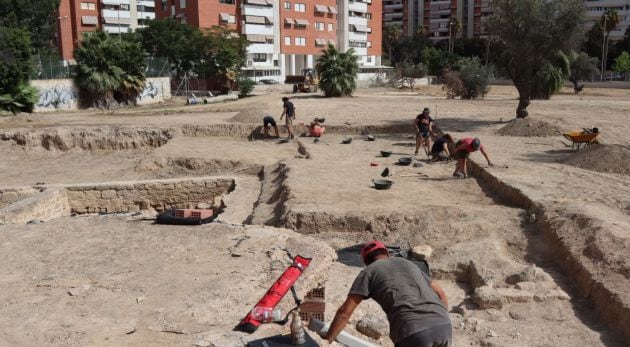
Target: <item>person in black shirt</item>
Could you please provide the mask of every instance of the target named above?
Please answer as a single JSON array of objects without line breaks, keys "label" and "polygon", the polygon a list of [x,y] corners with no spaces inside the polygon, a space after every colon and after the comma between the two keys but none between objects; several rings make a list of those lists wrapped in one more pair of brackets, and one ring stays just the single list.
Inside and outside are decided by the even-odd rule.
[{"label": "person in black shirt", "polygon": [[454,141],[452,137],[448,134],[444,134],[444,135],[438,138],[434,143],[431,150],[432,161],[436,162],[439,161],[446,161],[450,160],[450,152],[454,145]]},{"label": "person in black shirt", "polygon": [[293,140],[294,136],[292,127],[292,123],[295,118],[295,107],[292,102],[290,102],[288,97],[284,97],[282,98],[283,104],[283,111],[280,120],[282,120],[282,118],[286,116],[286,125],[288,133],[288,138]]},{"label": "person in black shirt", "polygon": [[272,116],[268,115],[266,115],[263,119],[263,133],[265,138],[269,138],[269,133],[270,127],[273,127],[275,135],[275,137],[279,137],[279,134],[277,125],[275,120]]},{"label": "person in black shirt", "polygon": [[431,136],[435,136],[433,129],[433,120],[430,115],[430,108],[424,108],[423,112],[417,116],[414,122],[415,131],[416,139],[415,155],[417,155],[419,150],[420,146],[424,145],[425,152],[428,157],[431,147]]}]

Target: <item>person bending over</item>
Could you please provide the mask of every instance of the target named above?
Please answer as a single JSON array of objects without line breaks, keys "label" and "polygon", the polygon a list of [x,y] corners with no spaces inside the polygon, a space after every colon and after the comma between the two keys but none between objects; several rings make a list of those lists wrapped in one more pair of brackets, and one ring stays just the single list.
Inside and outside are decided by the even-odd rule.
[{"label": "person bending over", "polygon": [[265,138],[269,138],[269,133],[270,127],[273,127],[275,135],[275,137],[279,137],[279,134],[277,125],[275,119],[271,116],[268,115],[263,118],[263,134]]},{"label": "person bending over", "polygon": [[314,119],[310,124],[309,128],[309,132],[310,136],[315,137],[321,137],[325,132],[325,127],[321,124],[325,121],[323,120],[325,119],[315,118]]},{"label": "person bending over", "polygon": [[467,159],[469,158],[470,154],[479,150],[483,155],[487,161],[489,166],[493,166],[485,149],[478,138],[474,138],[468,137],[469,138],[464,138],[456,142],[455,147],[453,151],[452,157],[457,160],[456,168],[453,174],[454,177],[463,178],[468,177],[467,170]]},{"label": "person bending over", "polygon": [[448,134],[444,134],[444,135],[438,138],[434,143],[431,149],[432,162],[445,161],[450,160],[450,152],[449,147],[452,149],[454,142],[452,137]]},{"label": "person bending over", "polygon": [[390,337],[397,347],[445,347],[450,346],[452,338],[452,326],[447,310],[448,304],[446,296],[442,288],[419,269],[413,262],[401,257],[391,257],[385,245],[381,242],[376,240],[365,244],[360,252],[367,267],[362,270],[356,278],[345,301],[337,311],[333,321],[323,338],[331,343],[343,329],[350,319],[353,312],[363,299],[373,298],[386,313],[390,324]]}]

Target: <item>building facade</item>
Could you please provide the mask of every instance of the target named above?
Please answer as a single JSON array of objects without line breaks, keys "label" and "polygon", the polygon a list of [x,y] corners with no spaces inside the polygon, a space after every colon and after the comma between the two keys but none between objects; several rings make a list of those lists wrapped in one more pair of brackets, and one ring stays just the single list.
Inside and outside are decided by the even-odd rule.
[{"label": "building facade", "polygon": [[249,41],[247,61],[245,69],[246,75],[254,79],[272,79],[282,82],[286,75],[302,74],[304,69],[314,68],[321,51],[329,44],[333,44],[343,51],[353,47],[362,67],[380,66],[382,17],[380,0],[156,0],[156,18],[171,17],[198,28],[207,29],[217,25],[235,30]]},{"label": "building facade", "polygon": [[[427,35],[435,40],[447,39],[449,35],[449,18],[452,16],[458,19],[461,29],[454,36],[468,38],[488,36],[486,28],[486,20],[492,13],[490,0],[383,0],[383,26],[398,25],[405,35],[412,35],[419,30],[423,30]],[[583,0],[586,16],[584,24],[585,31],[590,30],[593,24],[600,20],[603,14],[608,10],[617,11],[620,20],[619,24],[610,34],[610,41],[623,39],[626,31],[630,24],[630,0]]]},{"label": "building facade", "polygon": [[630,26],[630,0],[605,0],[607,1],[584,0],[583,2],[586,13],[585,25],[584,26],[585,31],[590,30],[595,23],[598,22],[607,10],[612,10],[616,11],[619,17],[619,23],[615,29],[610,32],[609,40],[613,41],[622,40],[626,31]]},{"label": "building facade", "polygon": [[436,1],[416,0],[388,0],[391,1],[400,1],[402,4],[402,9],[398,9],[399,5],[390,5],[389,11],[396,9],[396,15],[384,16],[384,25],[390,25],[402,23],[401,27],[405,35],[412,35],[417,31],[422,30],[431,38],[435,40],[447,39],[449,36],[449,26],[453,25],[450,19],[452,17],[456,18],[460,26],[459,30],[453,30],[455,37],[481,37],[487,35],[485,24],[487,17],[491,14],[491,10],[490,6],[491,0],[440,0]]},{"label": "building facade", "polygon": [[147,21],[155,18],[155,0],[61,0],[57,18],[58,22],[57,41],[60,54],[65,61],[73,61],[73,51],[81,40],[83,33],[101,30],[113,35],[118,35],[145,25]]}]

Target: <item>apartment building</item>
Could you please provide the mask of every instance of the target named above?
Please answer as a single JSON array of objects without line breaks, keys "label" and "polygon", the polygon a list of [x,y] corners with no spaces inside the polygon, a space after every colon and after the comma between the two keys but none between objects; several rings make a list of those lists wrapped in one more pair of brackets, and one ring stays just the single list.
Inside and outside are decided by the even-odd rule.
[{"label": "apartment building", "polygon": [[[453,16],[458,19],[461,25],[461,29],[455,37],[483,37],[488,34],[486,28],[486,20],[492,13],[490,0],[383,0],[383,26],[392,25],[397,25],[401,27],[405,35],[411,35],[418,30],[422,30],[435,40],[448,39],[449,16]],[[590,30],[593,24],[600,20],[603,14],[608,10],[617,11],[620,19],[619,25],[610,34],[610,41],[623,39],[626,31],[630,24],[630,0],[583,0],[586,15],[584,26],[585,31]]]},{"label": "apartment building", "polygon": [[[449,29],[451,16],[455,18],[459,21],[461,29],[454,35],[457,37],[468,37],[466,38],[478,37],[487,35],[485,24],[487,18],[491,13],[491,0],[440,0],[436,1],[418,0],[402,0],[404,9],[403,26],[403,32],[408,35],[411,35],[418,30],[422,30],[435,41],[449,38]],[[384,25],[390,25],[387,21]]]},{"label": "apartment building", "polygon": [[352,46],[359,57],[360,65],[366,67],[380,65],[381,45],[381,0],[204,0],[156,0],[156,18],[171,17],[198,28],[205,29],[218,25],[233,29],[247,38],[250,43],[245,71],[246,75],[255,79],[268,78],[283,82],[286,75],[301,74],[305,68],[314,68],[321,51],[330,43],[345,51]]},{"label": "apartment building", "polygon": [[65,61],[72,61],[74,48],[76,48],[81,39],[83,33],[96,31],[98,29],[113,35],[118,35],[145,25],[147,21],[155,18],[155,0],[62,0],[58,12],[58,22],[57,41],[60,54]]},{"label": "apartment building", "polygon": [[590,30],[593,25],[598,22],[607,10],[612,10],[616,11],[619,17],[619,23],[615,29],[611,31],[609,39],[612,41],[621,40],[624,36],[627,29],[630,25],[630,0],[605,0],[607,1],[584,0],[583,3],[586,13],[586,17],[584,27],[586,31]]}]

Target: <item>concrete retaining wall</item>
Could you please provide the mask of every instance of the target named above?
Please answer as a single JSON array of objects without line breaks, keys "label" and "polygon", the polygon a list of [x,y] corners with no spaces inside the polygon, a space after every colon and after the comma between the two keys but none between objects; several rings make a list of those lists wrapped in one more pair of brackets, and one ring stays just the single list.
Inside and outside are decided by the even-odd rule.
[{"label": "concrete retaining wall", "polygon": [[50,189],[40,193],[38,193],[12,204],[7,207],[0,209],[0,223],[5,224],[23,224],[36,219],[45,221],[69,215],[69,210],[68,201],[65,190],[61,189]]},{"label": "concrete retaining wall", "polygon": [[169,180],[134,182],[117,182],[94,185],[79,185],[66,187],[70,211],[77,213],[102,213],[138,211],[142,209],[153,208],[159,212],[173,208],[194,208],[199,203],[205,203],[220,208],[222,196],[233,190],[235,182],[233,179],[221,178],[196,178],[187,180],[175,179]]},{"label": "concrete retaining wall", "polygon": [[[39,99],[35,106],[35,112],[48,112],[58,110],[74,110],[78,109],[78,91],[72,79],[59,79],[55,80],[34,80],[29,83],[38,89],[40,94]],[[170,81],[170,77],[162,77],[158,78],[147,78],[145,88],[137,100],[138,105],[145,105],[162,102],[171,98]]]}]

